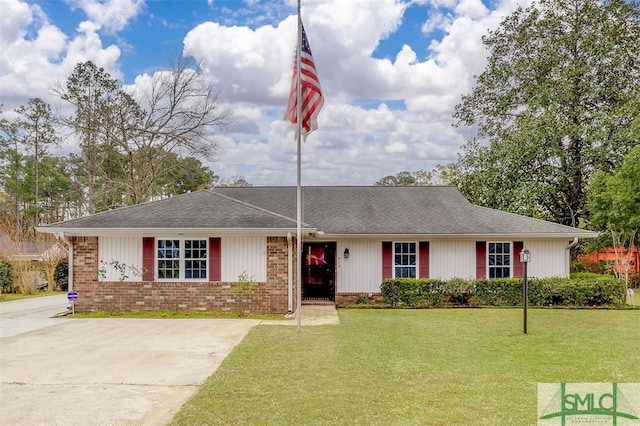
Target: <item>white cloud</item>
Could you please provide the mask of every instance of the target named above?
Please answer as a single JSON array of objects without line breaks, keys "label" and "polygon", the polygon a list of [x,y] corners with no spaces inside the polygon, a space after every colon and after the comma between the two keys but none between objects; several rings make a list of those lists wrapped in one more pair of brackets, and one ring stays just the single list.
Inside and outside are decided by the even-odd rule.
[{"label": "white cloud", "polygon": [[[308,184],[371,184],[384,176],[404,170],[429,169],[456,159],[456,151],[469,135],[451,126],[453,109],[462,94],[471,91],[474,75],[481,72],[486,62],[486,54],[480,38],[489,28],[495,28],[504,16],[514,10],[517,0],[504,0],[488,10],[479,0],[452,0],[412,1],[417,4],[429,4],[432,12],[422,25],[422,31],[442,30],[442,38],[423,47],[410,40],[388,59],[374,58],[373,54],[380,42],[399,29],[409,3],[403,0],[306,0],[303,9],[303,18],[326,98],[319,120],[319,130],[310,135],[303,147],[303,183]],[[292,127],[281,119],[287,103],[296,30],[296,17],[291,15],[273,24],[257,26],[227,26],[219,22],[203,22],[191,29],[184,38],[184,53],[193,56],[211,80],[215,82],[235,113],[234,125],[220,139],[220,151],[213,169],[220,176],[244,175],[253,184],[295,184],[295,144]],[[117,32],[128,26],[142,9],[142,2],[133,0],[74,0],[70,3],[88,15],[74,32],[65,34],[47,21],[40,8],[17,0],[0,0],[3,13],[0,19],[0,97],[23,97],[46,94],[51,84],[68,73],[77,62],[91,59],[117,77],[121,75],[118,65],[121,53],[118,47],[104,44],[101,30]],[[131,87],[148,85],[149,75],[139,75]],[[427,46],[429,55],[421,60],[415,52],[423,52]],[[293,14],[296,1],[288,1]]]},{"label": "white cloud", "polygon": [[117,33],[126,27],[130,20],[137,16],[144,5],[144,0],[66,0],[69,5],[73,8],[79,8],[83,10],[90,21],[96,24],[102,29],[109,33]]},{"label": "white cloud", "polygon": [[0,0],[2,31],[0,41],[0,96],[3,100],[5,112],[27,102],[29,97],[41,97],[51,102],[55,102],[56,98],[52,96],[52,88],[57,82],[62,82],[71,71],[77,62],[91,60],[111,72],[114,77],[119,77],[118,63],[120,52],[116,46],[103,47],[100,37],[96,32],[97,25],[87,20],[79,25],[75,34],[65,34],[57,27],[51,24],[38,5],[29,5],[19,0]]},{"label": "white cloud", "polygon": [[[380,41],[399,27],[406,4],[387,0],[342,2],[336,1],[306,2],[303,17],[326,98],[325,106],[319,117],[319,130],[312,134],[303,148],[303,174],[316,184],[371,184],[382,176],[402,170],[430,169],[439,163],[455,161],[457,148],[465,141],[461,131],[451,127],[453,108],[473,84],[472,75],[480,73],[486,60],[481,38],[488,28],[497,25],[505,14],[514,8],[508,1],[491,12],[476,0],[434,3],[451,8],[438,21],[445,33],[441,41],[430,44],[431,56],[421,62],[413,49],[421,46],[404,45],[393,60],[373,58],[372,53]],[[250,116],[241,109],[235,111],[245,122],[254,121],[260,129],[271,123],[267,139],[236,133],[222,156],[224,164],[214,166],[216,170],[242,170],[249,181],[258,184],[295,184],[293,136],[290,126],[277,120],[284,111],[291,78],[289,64],[295,32],[295,19],[292,15],[277,26],[263,26],[254,30],[247,27],[227,27],[213,23],[201,24],[185,37],[185,52],[194,55],[219,82],[232,102],[268,104],[270,113]],[[366,109],[355,105],[357,98],[378,99],[384,102],[378,109]],[[389,110],[383,100],[403,100],[407,110]]]}]

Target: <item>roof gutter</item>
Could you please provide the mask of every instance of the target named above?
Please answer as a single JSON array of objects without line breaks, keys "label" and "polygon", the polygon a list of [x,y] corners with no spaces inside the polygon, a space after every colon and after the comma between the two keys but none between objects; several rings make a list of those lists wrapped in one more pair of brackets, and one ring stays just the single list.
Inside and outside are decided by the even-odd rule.
[{"label": "roof gutter", "polygon": [[68,251],[68,291],[73,291],[73,262],[74,256],[73,245],[67,237],[64,232],[60,232],[57,236],[58,238],[67,244],[69,250]]},{"label": "roof gutter", "polygon": [[552,239],[565,239],[569,238],[576,239],[594,238],[598,237],[598,233],[587,231],[583,233],[509,233],[483,234],[386,234],[359,234],[337,233],[333,234],[329,233],[317,234],[316,237],[323,240],[348,239],[374,239],[391,240],[401,238],[405,239],[428,240],[468,240],[472,239],[477,241],[486,240],[496,241],[503,240],[529,240]]},{"label": "roof gutter", "polygon": [[[141,228],[132,227],[120,228],[73,228],[48,226],[36,227],[37,232],[53,234],[65,233],[68,236],[143,236],[155,235],[170,236],[201,236],[205,234],[224,235],[280,236],[286,236],[288,232],[295,232],[295,228],[147,228],[149,227]],[[312,235],[316,233],[316,228],[303,228],[303,233]]]}]

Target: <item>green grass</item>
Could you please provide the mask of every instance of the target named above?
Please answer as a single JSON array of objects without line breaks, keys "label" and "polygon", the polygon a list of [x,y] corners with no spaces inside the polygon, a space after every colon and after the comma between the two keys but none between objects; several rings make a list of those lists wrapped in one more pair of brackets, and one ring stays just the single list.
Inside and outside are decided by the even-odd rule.
[{"label": "green grass", "polygon": [[518,309],[358,310],[339,310],[341,325],[305,327],[298,333],[294,327],[256,326],[174,418],[173,425],[214,424],[318,424],[383,425],[398,424],[523,425],[536,423],[537,383],[576,382],[640,382],[640,310],[529,310],[529,335],[522,334],[522,311]]},{"label": "green grass", "polygon": [[26,299],[31,298],[48,296],[66,293],[66,292],[55,291],[53,292],[43,291],[39,291],[31,294],[11,293],[4,293],[0,294],[0,302],[4,302],[14,300]]}]

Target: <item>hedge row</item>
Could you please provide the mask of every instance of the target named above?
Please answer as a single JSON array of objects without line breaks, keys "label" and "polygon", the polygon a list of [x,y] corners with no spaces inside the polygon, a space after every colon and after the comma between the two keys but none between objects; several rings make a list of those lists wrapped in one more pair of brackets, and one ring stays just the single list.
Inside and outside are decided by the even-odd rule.
[{"label": "hedge row", "polygon": [[0,292],[5,293],[9,293],[13,291],[13,275],[12,264],[6,260],[0,259]]},{"label": "hedge row", "polygon": [[[383,301],[391,306],[416,308],[450,306],[522,306],[522,279],[489,279],[472,280],[454,279],[450,280],[401,278],[385,280],[381,286]],[[554,278],[536,279],[528,281],[528,306],[561,306],[582,307],[624,304],[626,295],[626,287],[625,283],[612,277],[602,276],[587,276],[571,278]]]}]

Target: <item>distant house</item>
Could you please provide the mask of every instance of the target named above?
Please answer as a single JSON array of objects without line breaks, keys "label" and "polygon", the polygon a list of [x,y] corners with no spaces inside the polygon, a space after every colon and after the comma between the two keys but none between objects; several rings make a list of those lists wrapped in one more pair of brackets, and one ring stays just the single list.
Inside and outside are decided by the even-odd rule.
[{"label": "distant house", "polygon": [[344,302],[354,300],[361,295],[378,295],[382,280],[392,277],[481,278],[521,277],[523,268],[518,254],[525,246],[532,254],[528,275],[536,277],[569,276],[569,248],[581,238],[593,238],[596,233],[473,205],[452,187],[343,187],[303,187],[303,240],[300,246],[296,240],[296,187],[249,187],[206,190],[39,227],[40,232],[58,234],[72,246],[72,286],[81,294],[75,306],[78,310],[187,309],[236,309],[277,313],[291,311],[296,288],[295,269],[298,247],[303,258],[302,295],[304,301]]},{"label": "distant house", "polygon": [[60,259],[66,257],[67,253],[65,247],[57,241],[42,241],[14,242],[6,234],[0,234],[0,256],[3,256],[10,260],[18,262],[40,262],[52,259]]}]

